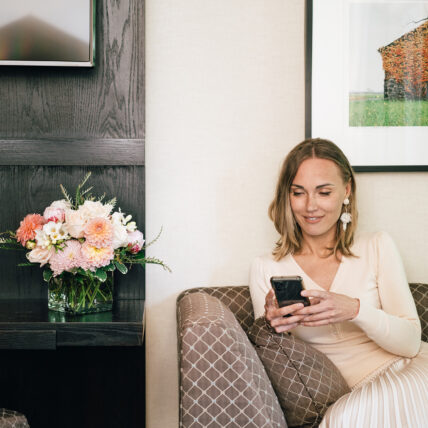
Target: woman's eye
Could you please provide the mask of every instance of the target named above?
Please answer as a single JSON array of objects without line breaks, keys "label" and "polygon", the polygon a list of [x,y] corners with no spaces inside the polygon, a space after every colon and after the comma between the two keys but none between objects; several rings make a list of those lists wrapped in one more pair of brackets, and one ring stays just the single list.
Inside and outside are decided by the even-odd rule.
[{"label": "woman's eye", "polygon": [[332,193],[330,192],[320,192],[320,195],[324,196],[328,196]]},{"label": "woman's eye", "polygon": [[303,195],[303,192],[293,192],[293,196],[298,196]]}]

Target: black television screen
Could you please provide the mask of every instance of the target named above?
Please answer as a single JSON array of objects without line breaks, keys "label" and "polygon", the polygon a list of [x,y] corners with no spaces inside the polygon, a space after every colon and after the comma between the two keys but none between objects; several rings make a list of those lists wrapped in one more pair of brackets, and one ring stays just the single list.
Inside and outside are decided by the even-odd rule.
[{"label": "black television screen", "polygon": [[70,66],[94,67],[94,0],[0,0],[0,65]]}]

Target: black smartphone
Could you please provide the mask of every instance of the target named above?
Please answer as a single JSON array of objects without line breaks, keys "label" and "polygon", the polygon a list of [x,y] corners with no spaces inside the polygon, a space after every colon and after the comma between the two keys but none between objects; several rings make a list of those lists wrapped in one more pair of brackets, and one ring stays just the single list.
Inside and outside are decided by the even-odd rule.
[{"label": "black smartphone", "polygon": [[275,276],[270,278],[270,281],[275,293],[278,302],[278,306],[281,307],[286,306],[297,303],[303,303],[305,307],[311,304],[308,297],[301,296],[301,291],[303,290],[302,279],[300,276]]}]

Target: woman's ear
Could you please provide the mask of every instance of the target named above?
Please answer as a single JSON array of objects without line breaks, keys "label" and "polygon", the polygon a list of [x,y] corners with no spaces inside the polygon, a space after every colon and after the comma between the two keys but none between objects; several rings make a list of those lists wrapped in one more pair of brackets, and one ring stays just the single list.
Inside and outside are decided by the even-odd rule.
[{"label": "woman's ear", "polygon": [[345,190],[345,198],[349,198],[349,197],[351,193],[351,188],[352,188],[351,184],[351,180],[350,179],[346,185]]}]

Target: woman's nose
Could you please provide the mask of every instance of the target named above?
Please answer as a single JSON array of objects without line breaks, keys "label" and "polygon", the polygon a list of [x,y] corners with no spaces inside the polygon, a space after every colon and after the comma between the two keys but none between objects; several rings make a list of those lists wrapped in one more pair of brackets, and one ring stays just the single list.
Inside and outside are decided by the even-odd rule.
[{"label": "woman's nose", "polygon": [[309,195],[307,199],[307,211],[315,211],[317,208],[317,198],[314,196]]}]

